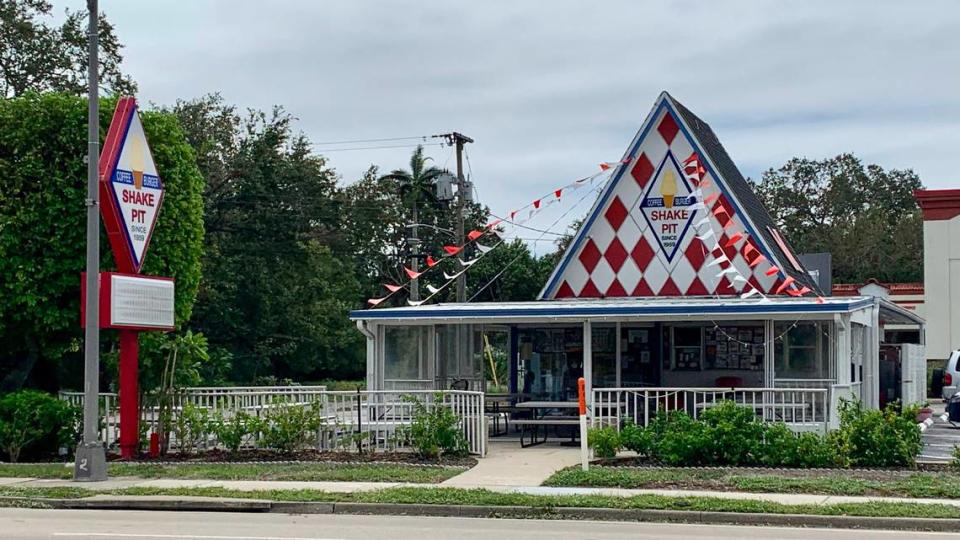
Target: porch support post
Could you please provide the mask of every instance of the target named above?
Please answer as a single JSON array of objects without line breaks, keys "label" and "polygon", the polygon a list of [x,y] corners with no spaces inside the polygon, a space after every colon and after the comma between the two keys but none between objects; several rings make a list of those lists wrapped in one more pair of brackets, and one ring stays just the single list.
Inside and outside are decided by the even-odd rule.
[{"label": "porch support post", "polygon": [[517,384],[518,376],[519,348],[519,340],[518,342],[519,333],[516,326],[510,325],[509,331],[508,380],[508,389],[509,393],[518,393],[519,391]]},{"label": "porch support post", "polygon": [[836,380],[837,384],[848,384],[852,382],[850,368],[851,350],[850,343],[851,325],[849,316],[837,314],[835,315],[836,341],[836,352],[834,360],[836,365]]},{"label": "porch support post", "polygon": [[368,389],[374,390],[379,388],[378,383],[378,356],[377,352],[378,348],[378,339],[381,334],[378,329],[377,325],[368,323],[364,321],[357,321],[357,327],[366,338],[366,381]]},{"label": "porch support post", "polygon": [[584,320],[583,325],[583,371],[585,382],[585,389],[586,399],[588,407],[592,407],[592,401],[593,397],[592,388],[592,328],[590,320]]},{"label": "porch support post", "polygon": [[865,334],[869,336],[868,341],[869,346],[864,348],[864,380],[862,384],[862,390],[861,399],[866,406],[873,408],[879,408],[879,352],[881,332],[879,318],[879,299],[875,299],[875,303],[871,311],[871,326]]},{"label": "porch support post", "polygon": [[775,388],[775,367],[774,344],[774,320],[764,320],[764,355],[763,359],[764,373],[764,386],[768,388]]},{"label": "porch support post", "polygon": [[622,366],[622,357],[621,328],[621,324],[618,320],[615,325],[615,349],[616,353],[615,364],[615,375],[616,387],[622,387],[622,380],[621,376]]}]

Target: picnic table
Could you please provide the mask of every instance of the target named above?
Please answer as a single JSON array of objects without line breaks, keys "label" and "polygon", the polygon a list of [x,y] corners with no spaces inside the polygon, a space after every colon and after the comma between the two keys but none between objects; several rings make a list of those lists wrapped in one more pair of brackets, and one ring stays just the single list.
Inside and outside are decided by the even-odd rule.
[{"label": "picnic table", "polygon": [[[548,415],[546,411],[555,410],[570,410],[577,411],[579,407],[578,401],[534,401],[519,402],[514,406],[519,410],[530,410],[530,419],[518,419],[513,421],[515,425],[521,426],[521,448],[546,443],[548,427],[552,426],[556,428],[562,426],[579,426],[579,418],[574,415]],[[573,428],[570,443],[574,445],[579,431]],[[530,443],[526,442],[526,434],[530,434]]]}]

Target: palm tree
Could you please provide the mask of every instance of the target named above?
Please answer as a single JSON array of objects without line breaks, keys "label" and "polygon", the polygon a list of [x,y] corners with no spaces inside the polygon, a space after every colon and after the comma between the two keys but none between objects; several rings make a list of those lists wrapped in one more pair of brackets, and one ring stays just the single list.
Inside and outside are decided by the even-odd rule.
[{"label": "palm tree", "polygon": [[[410,170],[397,169],[381,177],[381,180],[387,180],[397,182],[401,199],[404,205],[411,204],[413,225],[409,245],[415,252],[419,244],[417,232],[417,225],[419,221],[419,205],[424,202],[437,200],[436,191],[437,178],[448,171],[426,164],[433,159],[424,155],[423,145],[418,145],[410,159]],[[414,301],[419,300],[418,280],[413,279],[411,283],[411,291],[410,298]],[[416,273],[419,269],[419,261],[415,256],[412,263],[412,270]]]}]

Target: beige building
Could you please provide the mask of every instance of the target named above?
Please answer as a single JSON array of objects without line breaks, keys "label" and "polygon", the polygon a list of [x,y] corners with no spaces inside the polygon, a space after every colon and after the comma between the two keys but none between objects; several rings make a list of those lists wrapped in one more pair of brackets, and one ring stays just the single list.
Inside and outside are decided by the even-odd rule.
[{"label": "beige building", "polygon": [[926,291],[923,316],[926,320],[926,352],[928,360],[946,360],[953,349],[960,348],[960,189],[946,190],[918,190],[914,194],[923,213],[924,225],[924,281]]}]

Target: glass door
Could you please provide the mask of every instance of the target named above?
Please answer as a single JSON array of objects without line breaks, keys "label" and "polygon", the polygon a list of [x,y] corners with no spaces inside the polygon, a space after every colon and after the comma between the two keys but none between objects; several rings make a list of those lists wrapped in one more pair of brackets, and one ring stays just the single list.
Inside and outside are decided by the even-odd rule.
[{"label": "glass door", "polygon": [[659,378],[657,370],[659,359],[657,339],[654,326],[630,326],[622,325],[620,333],[620,348],[621,352],[620,373],[620,387],[630,387],[657,386]]},{"label": "glass door", "polygon": [[616,325],[593,325],[591,329],[592,340],[591,344],[592,358],[592,388],[614,388],[618,386],[617,367],[617,358]]}]

